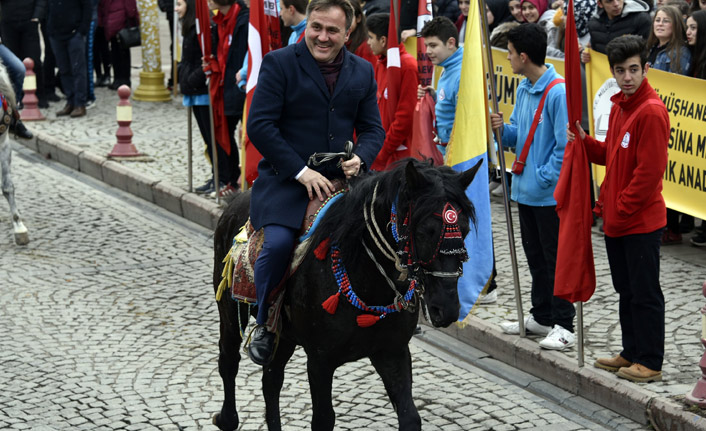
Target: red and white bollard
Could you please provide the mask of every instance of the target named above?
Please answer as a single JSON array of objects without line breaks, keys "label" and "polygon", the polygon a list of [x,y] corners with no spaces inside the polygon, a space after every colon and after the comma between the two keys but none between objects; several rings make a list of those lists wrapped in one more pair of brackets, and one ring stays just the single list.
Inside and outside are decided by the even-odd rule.
[{"label": "red and white bollard", "polygon": [[133,133],[130,127],[132,120],[132,107],[129,98],[131,94],[130,86],[123,85],[118,88],[118,95],[120,99],[116,108],[118,128],[116,133],[117,141],[112,150],[108,155],[110,157],[129,157],[142,156],[132,142]]},{"label": "red and white bollard", "polygon": [[[706,353],[705,351],[699,363],[702,374],[695,386],[693,390],[690,394],[686,394],[685,399],[687,403],[698,406],[701,408],[706,408]],[[706,348],[706,305],[701,309],[702,317],[702,332],[700,341]],[[702,286],[702,293],[706,298],[706,282],[704,282]]]},{"label": "red and white bollard", "polygon": [[24,96],[22,100],[23,108],[20,112],[21,120],[26,121],[32,121],[45,120],[45,118],[40,111],[38,107],[38,99],[36,95],[37,84],[36,75],[33,70],[34,66],[34,61],[30,58],[24,58],[23,63],[26,69],[23,87]]}]

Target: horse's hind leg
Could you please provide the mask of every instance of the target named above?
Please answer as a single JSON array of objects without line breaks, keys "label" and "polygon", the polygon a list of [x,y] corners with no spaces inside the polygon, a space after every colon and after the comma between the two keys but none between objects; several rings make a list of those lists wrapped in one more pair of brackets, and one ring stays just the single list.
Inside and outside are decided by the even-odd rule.
[{"label": "horse's hind leg", "polygon": [[220,322],[219,356],[218,363],[219,373],[222,379],[224,387],[224,401],[220,412],[213,416],[213,422],[220,430],[229,431],[237,429],[239,425],[239,419],[236,408],[235,383],[241,357],[239,350],[242,340],[240,329],[245,327],[249,318],[249,312],[247,304],[239,304],[225,297],[230,294],[227,291],[223,298],[218,303]]},{"label": "horse's hind leg", "polygon": [[333,430],[335,422],[335,414],[332,403],[332,382],[335,369],[331,368],[328,361],[317,358],[307,352],[308,356],[307,364],[307,368],[312,400],[312,422],[311,427],[313,431],[326,431]]},{"label": "horse's hind leg", "polygon": [[0,139],[0,168],[2,172],[2,192],[9,204],[12,216],[13,229],[15,241],[17,245],[25,245],[29,243],[29,238],[28,231],[21,219],[19,211],[17,208],[14,195],[14,185],[11,179],[10,173],[11,155],[12,148],[6,133]]},{"label": "horse's hind leg", "polygon": [[412,397],[412,377],[411,358],[408,346],[406,344],[403,348],[392,350],[381,351],[370,357],[371,363],[381,377],[389,397],[397,413],[400,430],[421,430],[421,420]]},{"label": "horse's hind leg", "polygon": [[272,361],[267,367],[263,367],[263,375],[262,380],[263,390],[266,406],[266,422],[270,431],[281,431],[280,408],[279,404],[281,389],[283,384],[285,367],[295,350],[296,344],[281,337]]}]

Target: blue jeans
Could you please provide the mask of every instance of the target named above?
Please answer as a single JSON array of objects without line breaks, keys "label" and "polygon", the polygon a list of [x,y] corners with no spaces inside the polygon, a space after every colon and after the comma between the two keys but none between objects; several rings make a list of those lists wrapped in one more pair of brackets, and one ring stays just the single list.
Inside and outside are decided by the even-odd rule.
[{"label": "blue jeans", "polygon": [[55,55],[61,81],[68,104],[75,107],[81,107],[86,105],[87,95],[87,79],[86,44],[84,36],[77,32],[68,39],[62,40],[54,37],[50,37],[51,45]]},{"label": "blue jeans", "polygon": [[22,88],[23,88],[24,79],[26,70],[24,65],[20,59],[9,49],[4,45],[0,43],[0,58],[4,64],[8,72],[10,80],[18,102],[22,100],[23,94]]}]

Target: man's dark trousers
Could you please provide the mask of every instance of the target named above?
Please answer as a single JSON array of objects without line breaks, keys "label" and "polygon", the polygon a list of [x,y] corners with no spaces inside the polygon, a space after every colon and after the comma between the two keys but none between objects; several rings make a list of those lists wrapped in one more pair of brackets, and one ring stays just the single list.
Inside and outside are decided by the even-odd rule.
[{"label": "man's dark trousers", "polygon": [[67,39],[59,39],[51,37],[51,45],[55,55],[58,68],[64,93],[67,99],[67,103],[75,107],[85,106],[87,98],[87,75],[86,48],[85,37],[77,31]]},{"label": "man's dark trousers", "polygon": [[619,316],[621,326],[623,351],[619,354],[630,362],[635,362],[655,371],[661,371],[664,356],[665,318],[665,304],[659,281],[659,257],[662,229],[650,233],[629,235],[618,237],[605,237],[606,247],[614,288],[619,295]]},{"label": "man's dark trousers", "polygon": [[[27,57],[31,58],[34,63],[34,71],[36,76],[37,90],[36,96],[42,100],[44,97],[43,78],[41,56],[41,50],[39,38],[39,23],[30,21],[22,22],[3,20],[0,29],[2,36],[2,43],[8,47],[21,61]],[[17,95],[17,101],[22,100],[23,94],[21,90]]]},{"label": "man's dark trousers", "polygon": [[272,291],[276,288],[286,273],[297,237],[298,231],[288,227],[274,224],[270,224],[263,227],[264,231],[264,240],[262,249],[256,260],[254,267],[254,277],[258,306],[256,321],[257,325],[263,325],[267,322],[269,306],[267,300]]},{"label": "man's dark trousers", "polygon": [[554,296],[554,285],[557,249],[558,243],[559,221],[555,206],[538,207],[518,204],[521,233],[523,246],[532,278],[531,296],[532,304],[531,314],[538,323],[545,326],[559,325],[573,333],[573,321],[575,314],[575,309],[570,302]]}]

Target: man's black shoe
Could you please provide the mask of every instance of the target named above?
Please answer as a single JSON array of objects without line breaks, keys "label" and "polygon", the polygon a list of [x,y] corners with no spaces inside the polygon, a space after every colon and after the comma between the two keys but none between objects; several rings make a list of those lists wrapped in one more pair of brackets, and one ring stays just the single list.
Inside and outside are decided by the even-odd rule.
[{"label": "man's black shoe", "polygon": [[18,137],[26,139],[30,139],[34,136],[33,135],[20,120],[17,120],[13,126],[11,126],[11,131],[14,132],[15,136]]},{"label": "man's black shoe", "polygon": [[267,331],[266,326],[257,326],[254,330],[248,349],[248,354],[252,361],[258,365],[265,366],[269,364],[274,354],[276,334]]}]

